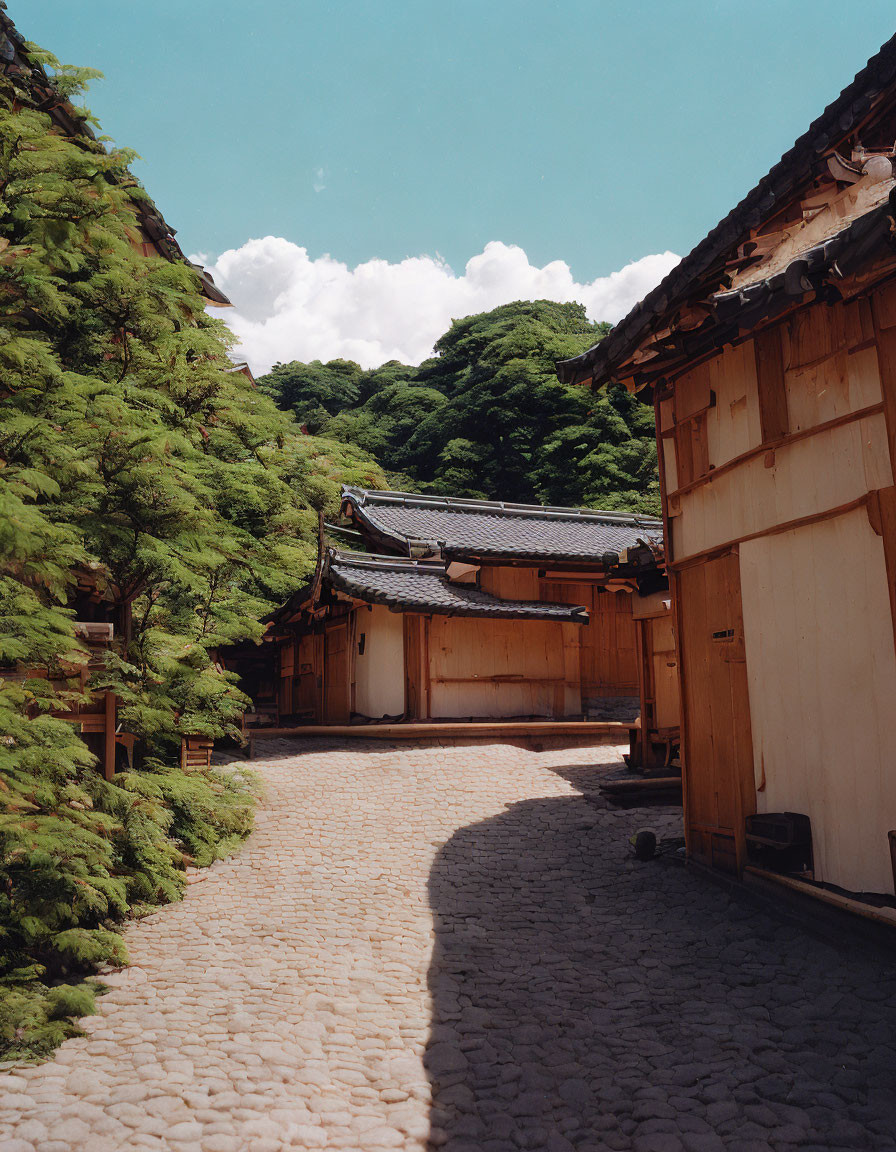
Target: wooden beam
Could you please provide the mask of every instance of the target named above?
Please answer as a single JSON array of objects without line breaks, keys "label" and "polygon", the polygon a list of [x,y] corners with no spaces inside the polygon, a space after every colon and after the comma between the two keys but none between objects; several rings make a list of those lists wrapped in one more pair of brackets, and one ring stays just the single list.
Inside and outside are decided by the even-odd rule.
[{"label": "wooden beam", "polygon": [[[660,435],[661,419],[660,405],[662,401],[657,397],[654,402],[656,437],[665,547],[666,565],[673,618],[673,625],[677,656],[677,667],[680,707],[680,746],[683,823],[687,855],[691,854],[692,840],[688,816],[688,784],[687,761],[688,722],[686,704],[684,662],[682,652],[682,624],[679,579],[674,565],[675,553],[669,493],[666,484],[665,452],[667,444]],[[673,415],[674,420],[674,391],[672,391]]]},{"label": "wooden beam", "polygon": [[484,684],[507,684],[514,685],[537,684],[558,684],[565,687],[576,687],[580,682],[579,677],[573,678],[566,675],[550,677],[538,677],[526,675],[509,673],[493,675],[475,675],[463,677],[451,677],[437,676],[431,677],[431,684],[465,684],[469,683]]},{"label": "wooden beam", "polygon": [[889,324],[890,317],[886,305],[885,294],[879,293],[872,297],[872,316],[878,359],[879,370],[891,463],[895,484],[896,482],[896,327]]},{"label": "wooden beam", "polygon": [[764,869],[748,864],[744,870],[746,876],[777,884],[843,910],[892,927],[896,927],[896,908],[871,904],[854,897],[809,883],[798,878]]},{"label": "wooden beam", "polygon": [[860,508],[867,507],[875,494],[868,492],[848,503],[769,527],[765,529],[741,536],[691,555],[682,560],[666,565],[670,572],[677,572],[709,559],[723,555],[745,542],[787,532],[812,524],[835,518]]},{"label": "wooden beam", "polygon": [[247,730],[249,759],[254,758],[256,741],[283,738],[352,738],[372,740],[420,740],[435,739],[448,740],[485,739],[495,742],[510,739],[540,739],[551,737],[582,739],[595,744],[612,744],[627,745],[635,725],[616,722],[562,720],[528,721],[460,721],[340,725],[308,725]]},{"label": "wooden beam", "polygon": [[775,441],[764,442],[712,469],[703,476],[679,487],[673,492],[669,493],[669,499],[680,497],[706,484],[710,483],[719,476],[731,471],[755,458],[814,436],[851,423],[886,412],[884,401],[864,408],[843,414],[808,428],[789,433]]},{"label": "wooden beam", "polygon": [[104,752],[103,757],[103,773],[106,780],[111,780],[115,773],[116,746],[115,741],[116,717],[116,698],[114,692],[106,691],[105,696]]},{"label": "wooden beam", "polygon": [[430,651],[430,637],[432,620],[430,616],[425,616],[423,620],[420,634],[421,644],[421,661],[423,694],[423,706],[421,718],[428,720],[432,714],[432,689]]},{"label": "wooden beam", "polygon": [[762,441],[766,447],[772,442],[783,440],[789,434],[789,424],[781,333],[781,324],[771,328],[760,330],[756,335],[754,344]]},{"label": "wooden beam", "polygon": [[868,509],[869,520],[874,531],[881,537],[884,550],[885,567],[891,611],[891,621],[894,633],[894,644],[896,644],[896,485],[886,489],[878,490],[870,494]]},{"label": "wooden beam", "polygon": [[638,751],[637,765],[646,765],[647,737],[648,731],[653,729],[655,721],[653,707],[655,702],[652,681],[652,655],[649,650],[648,638],[649,627],[642,618],[635,620],[639,671],[640,725],[638,731],[637,747]]}]

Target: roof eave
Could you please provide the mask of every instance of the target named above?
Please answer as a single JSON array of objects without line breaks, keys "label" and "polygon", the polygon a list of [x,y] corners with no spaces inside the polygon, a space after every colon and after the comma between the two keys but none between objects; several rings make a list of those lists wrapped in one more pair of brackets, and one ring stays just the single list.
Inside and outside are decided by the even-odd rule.
[{"label": "roof eave", "polygon": [[590,379],[599,386],[614,378],[616,370],[634,351],[652,323],[663,321],[746,233],[759,225],[813,176],[819,159],[833,150],[854,131],[857,122],[867,114],[896,77],[896,35],[885,44],[758,183],[657,286],[632,308],[601,342],[579,356],[557,363],[557,373],[562,382],[573,383]]}]

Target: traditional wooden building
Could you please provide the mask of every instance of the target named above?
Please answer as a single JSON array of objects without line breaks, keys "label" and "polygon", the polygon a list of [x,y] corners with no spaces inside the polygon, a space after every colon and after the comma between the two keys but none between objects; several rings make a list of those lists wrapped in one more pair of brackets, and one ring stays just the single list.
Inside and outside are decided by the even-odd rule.
[{"label": "traditional wooden building", "polygon": [[896,178],[896,43],[894,37],[728,216],[596,347],[559,367],[564,381],[620,381],[655,404],[666,544],[679,639],[686,829],[690,856],[727,871],[778,868],[854,892],[894,893],[891,849],[896,827],[896,774],[893,770],[893,720],[896,715],[896,486]]},{"label": "traditional wooden building", "polygon": [[273,616],[265,645],[240,648],[237,664],[260,719],[263,713],[279,724],[466,719],[562,719],[618,722],[633,726],[639,759],[671,758],[678,736],[677,682],[667,663],[674,658],[660,521],[631,515],[344,488],[343,516],[371,552],[328,551],[313,581]]}]

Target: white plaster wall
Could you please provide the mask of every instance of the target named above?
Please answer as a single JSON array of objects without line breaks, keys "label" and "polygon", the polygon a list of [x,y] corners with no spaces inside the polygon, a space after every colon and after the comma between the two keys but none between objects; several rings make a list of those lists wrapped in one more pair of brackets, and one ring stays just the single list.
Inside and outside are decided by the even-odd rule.
[{"label": "white plaster wall", "polygon": [[[392,612],[384,606],[373,605],[358,610],[355,615],[354,642],[355,646],[354,669],[355,696],[354,711],[373,719],[403,714],[405,707],[405,685],[403,616]],[[363,632],[365,636],[364,653],[359,655],[357,645]]]},{"label": "white plaster wall", "polygon": [[864,508],[794,531],[743,543],[739,551],[758,811],[799,811],[811,817],[816,878],[855,891],[894,892],[887,833],[896,827],[896,759],[892,732],[896,706],[896,657],[882,541],[871,528]]}]

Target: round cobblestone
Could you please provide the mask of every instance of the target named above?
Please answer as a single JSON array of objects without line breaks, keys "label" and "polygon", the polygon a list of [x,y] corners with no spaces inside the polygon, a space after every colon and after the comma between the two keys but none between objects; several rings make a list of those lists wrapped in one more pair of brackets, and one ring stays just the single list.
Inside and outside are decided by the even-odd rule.
[{"label": "round cobblestone", "polygon": [[666,859],[638,863],[627,838],[645,826],[665,837],[680,830],[680,810],[609,809],[595,794],[600,766],[618,764],[619,748],[528,751],[506,745],[446,747],[405,744],[271,741],[258,747],[267,792],[253,835],[238,855],[190,878],[186,899],[126,928],[133,967],[106,978],[112,989],[84,1026],[90,1037],[71,1040],[39,1069],[15,1069],[0,1076],[0,1148],[65,1152],[76,1146],[111,1152],[145,1148],[168,1152],[278,1152],[315,1148],[514,1152],[518,1149],[712,1152],[796,1147],[886,1149],[896,1148],[896,976],[890,958],[859,942],[827,946],[792,922]]}]

